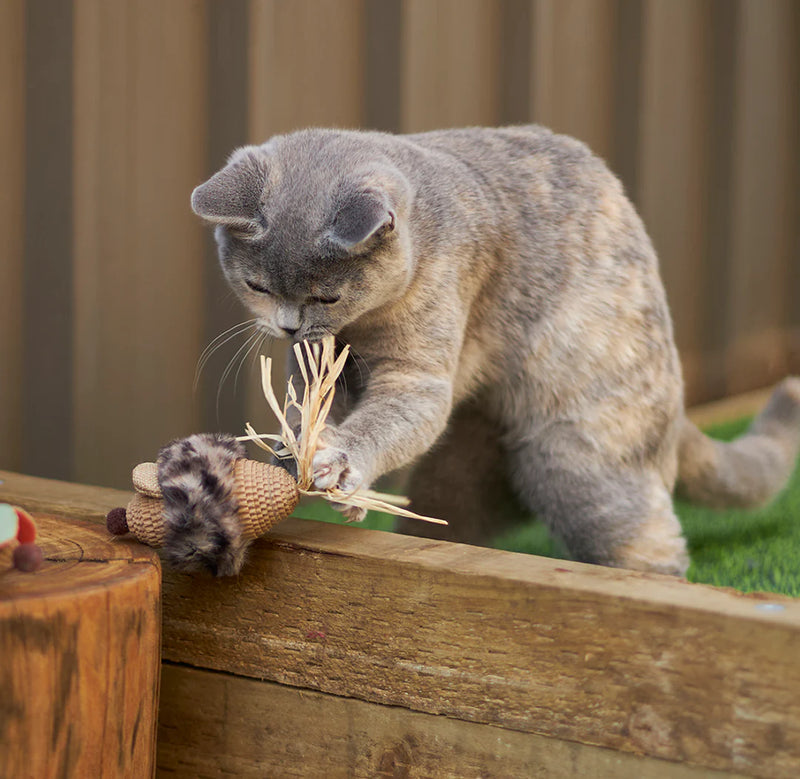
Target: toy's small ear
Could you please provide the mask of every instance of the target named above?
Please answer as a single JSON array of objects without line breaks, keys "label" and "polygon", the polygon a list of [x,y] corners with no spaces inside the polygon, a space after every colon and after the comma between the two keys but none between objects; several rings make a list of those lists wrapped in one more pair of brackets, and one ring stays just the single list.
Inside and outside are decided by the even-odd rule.
[{"label": "toy's small ear", "polygon": [[251,237],[259,237],[263,232],[263,224],[260,212],[260,204],[266,181],[266,172],[262,161],[252,154],[242,154],[234,157],[228,165],[194,190],[191,197],[191,207],[198,216],[213,224],[220,224]]},{"label": "toy's small ear", "polygon": [[352,194],[344,201],[336,213],[328,233],[329,240],[341,249],[351,253],[366,251],[394,230],[396,225],[396,215],[390,206],[387,198],[382,192],[372,189],[365,189]]}]

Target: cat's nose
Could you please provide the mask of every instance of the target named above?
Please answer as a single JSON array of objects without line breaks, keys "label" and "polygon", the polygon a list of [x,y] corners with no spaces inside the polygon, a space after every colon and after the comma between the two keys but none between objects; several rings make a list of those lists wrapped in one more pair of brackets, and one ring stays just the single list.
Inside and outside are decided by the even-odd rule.
[{"label": "cat's nose", "polygon": [[298,328],[294,328],[294,329],[286,327],[282,327],[283,331],[290,337],[294,337],[294,335],[298,332]]}]

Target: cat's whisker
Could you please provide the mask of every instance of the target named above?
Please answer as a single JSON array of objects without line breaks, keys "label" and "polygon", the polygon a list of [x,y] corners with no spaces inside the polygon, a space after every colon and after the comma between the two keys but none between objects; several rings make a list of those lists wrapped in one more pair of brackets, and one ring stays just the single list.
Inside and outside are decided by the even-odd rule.
[{"label": "cat's whisker", "polygon": [[258,325],[254,324],[259,320],[255,318],[234,325],[218,335],[207,345],[199,357],[194,379],[193,390],[197,390],[202,372],[212,355],[220,348],[233,339],[243,334],[249,329]]},{"label": "cat's whisker", "polygon": [[236,371],[234,379],[234,394],[236,393],[238,386],[238,380],[242,369],[247,359],[253,352],[253,351],[258,344],[263,341],[265,335],[261,330],[257,330],[248,340],[250,344],[239,362],[239,365]]},{"label": "cat's whisker", "polygon": [[254,368],[259,363],[259,356],[266,351],[271,351],[275,338],[268,331],[264,330],[260,341],[256,349],[253,353],[252,362]]},{"label": "cat's whisker", "polygon": [[[368,379],[371,374],[369,364],[356,349],[349,345],[350,356],[358,371],[359,386],[365,386],[365,378],[362,366],[366,367],[367,374],[366,378]],[[348,345],[344,340],[336,336],[337,345],[343,348]]]},{"label": "cat's whisker", "polygon": [[216,402],[217,414],[219,414],[219,407],[223,385],[233,370],[236,363],[240,355],[244,352],[245,356],[252,345],[253,339],[258,337],[260,330],[255,333],[250,335],[240,347],[229,361],[219,380],[216,398]]}]

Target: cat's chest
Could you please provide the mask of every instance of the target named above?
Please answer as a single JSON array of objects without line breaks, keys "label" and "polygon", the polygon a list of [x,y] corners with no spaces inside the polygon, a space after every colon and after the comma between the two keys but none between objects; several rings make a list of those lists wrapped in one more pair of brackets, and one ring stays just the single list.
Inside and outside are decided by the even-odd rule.
[{"label": "cat's chest", "polygon": [[493,372],[492,347],[480,339],[473,337],[468,337],[465,341],[461,350],[453,384],[453,397],[455,406],[473,394],[479,389],[491,381]]}]

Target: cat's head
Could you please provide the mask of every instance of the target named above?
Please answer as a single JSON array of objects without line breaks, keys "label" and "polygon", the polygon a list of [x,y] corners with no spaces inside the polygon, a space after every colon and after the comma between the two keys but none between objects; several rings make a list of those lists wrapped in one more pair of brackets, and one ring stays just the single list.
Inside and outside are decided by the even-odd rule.
[{"label": "cat's head", "polygon": [[356,321],[362,315],[400,298],[410,281],[413,270],[408,231],[409,184],[396,167],[358,134],[329,131],[308,131],[276,137],[263,146],[238,149],[226,166],[192,193],[192,210],[217,228],[215,232],[223,272],[238,296],[273,336],[316,341]]}]

